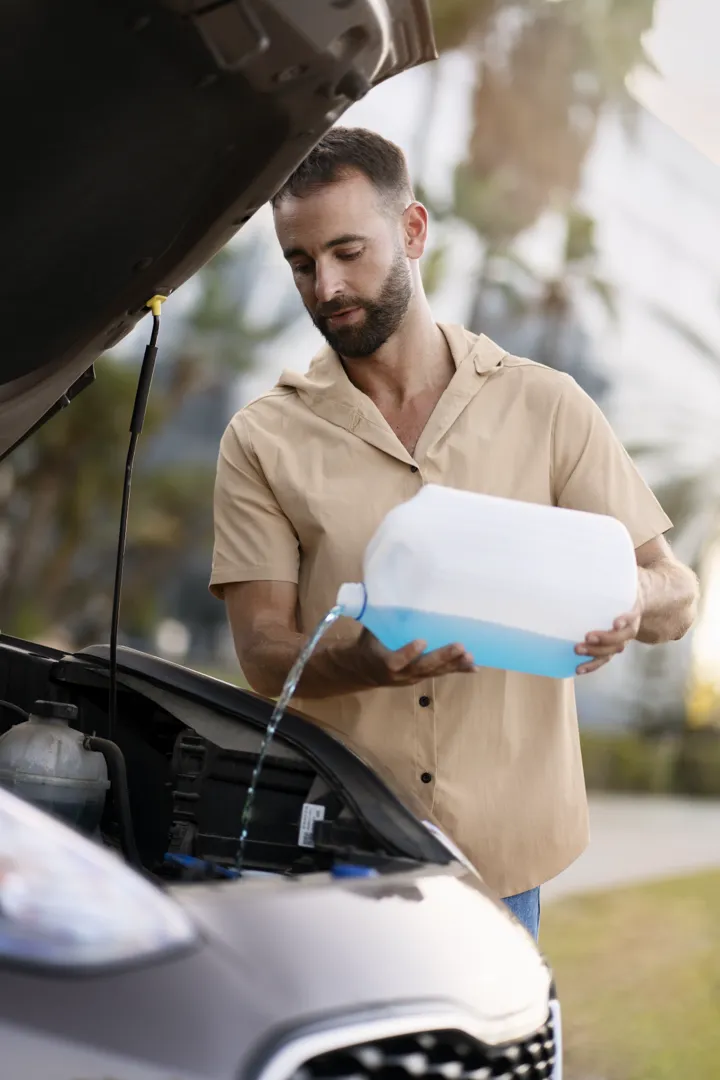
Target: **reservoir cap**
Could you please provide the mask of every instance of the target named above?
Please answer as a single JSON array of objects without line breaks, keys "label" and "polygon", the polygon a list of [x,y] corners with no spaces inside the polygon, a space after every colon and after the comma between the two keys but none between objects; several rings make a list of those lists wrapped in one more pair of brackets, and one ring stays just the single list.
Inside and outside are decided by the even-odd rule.
[{"label": "reservoir cap", "polygon": [[357,864],[351,864],[335,863],[330,871],[333,878],[365,878],[377,876],[377,872],[374,868]]},{"label": "reservoir cap", "polygon": [[78,719],[78,708],[73,704],[62,702],[42,700],[36,700],[31,710],[31,714],[35,717],[60,720],[65,721],[69,723]]},{"label": "reservoir cap", "polygon": [[367,593],[364,584],[348,582],[341,585],[337,595],[337,605],[343,609],[343,614],[354,619],[359,620],[364,613],[367,602]]}]

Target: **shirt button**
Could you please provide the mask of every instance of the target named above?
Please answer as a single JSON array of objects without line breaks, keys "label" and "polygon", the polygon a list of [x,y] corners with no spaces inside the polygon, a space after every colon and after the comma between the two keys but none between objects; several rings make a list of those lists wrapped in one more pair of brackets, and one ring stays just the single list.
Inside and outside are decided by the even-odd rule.
[{"label": "shirt button", "polygon": [[411,465],[409,470],[413,473],[417,473],[419,470],[417,466],[415,465]]},{"label": "shirt button", "polygon": [[431,703],[431,698],[423,694],[419,699],[419,705],[424,708],[428,707]]},{"label": "shirt button", "polygon": [[433,778],[432,774],[429,772],[425,772],[421,774],[421,781],[426,784],[432,783]]}]

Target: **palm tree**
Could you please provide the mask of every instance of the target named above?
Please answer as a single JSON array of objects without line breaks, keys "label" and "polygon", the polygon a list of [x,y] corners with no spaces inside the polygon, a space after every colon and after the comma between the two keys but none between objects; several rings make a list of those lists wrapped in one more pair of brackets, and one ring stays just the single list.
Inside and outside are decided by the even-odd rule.
[{"label": "palm tree", "polygon": [[[651,26],[655,0],[537,0],[434,0],[433,13],[441,50],[465,45],[475,59],[476,81],[473,103],[473,126],[465,161],[456,169],[453,213],[474,228],[486,251],[476,278],[477,299],[470,323],[480,323],[483,290],[488,286],[488,261],[507,252],[519,234],[533,226],[544,212],[552,209],[566,216],[572,214],[586,156],[593,143],[601,111],[608,106],[623,110],[630,123],[635,109],[623,85],[626,75],[639,63],[650,64],[643,49],[642,35]],[[425,111],[421,124],[429,122]]]}]

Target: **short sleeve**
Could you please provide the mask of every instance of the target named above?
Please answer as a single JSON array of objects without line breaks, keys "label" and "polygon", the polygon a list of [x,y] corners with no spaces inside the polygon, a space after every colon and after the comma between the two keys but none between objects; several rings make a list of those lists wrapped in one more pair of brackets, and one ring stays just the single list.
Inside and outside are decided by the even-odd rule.
[{"label": "short sleeve", "polygon": [[276,580],[297,583],[299,567],[299,542],[291,524],[283,513],[252,449],[243,415],[239,412],[228,426],[221,440],[214,492],[214,545],[210,589],[215,596],[222,598],[224,585],[233,582]]},{"label": "short sleeve", "polygon": [[636,549],[670,529],[672,524],[617,437],[599,407],[570,377],[566,377],[565,387],[559,402],[555,419],[553,456],[555,497],[558,506],[613,516],[622,522],[629,531]]}]

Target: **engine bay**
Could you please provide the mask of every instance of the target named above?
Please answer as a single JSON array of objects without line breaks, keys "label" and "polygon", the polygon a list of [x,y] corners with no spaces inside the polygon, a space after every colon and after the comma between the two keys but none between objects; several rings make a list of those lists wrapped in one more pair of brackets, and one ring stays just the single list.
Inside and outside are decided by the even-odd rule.
[{"label": "engine bay", "polygon": [[[251,693],[199,673],[129,649],[119,650],[118,705],[113,740],[108,744],[108,647],[97,646],[71,656],[12,638],[0,637],[0,699],[30,713],[37,701],[55,702],[73,717],[67,726],[80,736],[89,755],[103,749],[109,762],[107,791],[93,838],[116,850],[139,869],[165,881],[193,881],[262,874],[297,875],[332,870],[340,861],[377,869],[417,861],[449,862],[448,851],[356,755],[311,722],[289,713],[271,745],[260,778],[241,873],[237,868],[241,814],[272,706]],[[0,763],[7,732],[18,731],[23,717],[6,707],[0,707]],[[6,771],[1,782],[12,790]],[[118,748],[108,756],[107,745]]]}]

